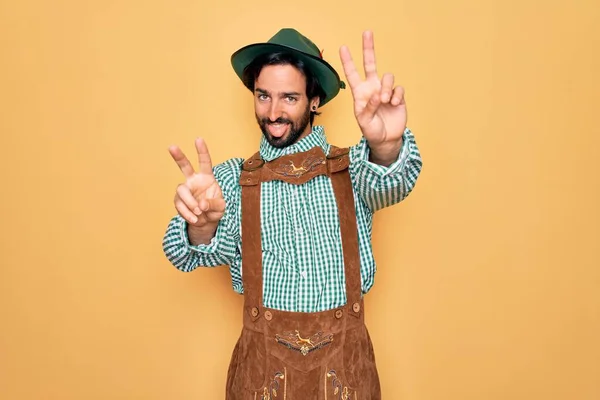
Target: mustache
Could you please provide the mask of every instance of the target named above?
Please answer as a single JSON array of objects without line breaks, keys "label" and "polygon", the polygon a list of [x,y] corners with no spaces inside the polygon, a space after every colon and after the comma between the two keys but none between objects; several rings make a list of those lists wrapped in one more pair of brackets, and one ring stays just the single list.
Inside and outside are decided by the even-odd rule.
[{"label": "mustache", "polygon": [[261,122],[266,125],[269,124],[292,124],[292,121],[288,119],[280,117],[275,120],[276,121],[272,121],[268,118],[265,118],[261,119]]}]

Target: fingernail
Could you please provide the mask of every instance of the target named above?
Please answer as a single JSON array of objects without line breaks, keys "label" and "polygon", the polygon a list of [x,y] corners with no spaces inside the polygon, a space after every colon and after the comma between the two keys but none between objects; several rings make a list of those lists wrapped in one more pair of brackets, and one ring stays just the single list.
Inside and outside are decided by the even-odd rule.
[{"label": "fingernail", "polygon": [[192,218],[192,223],[195,223],[199,220],[195,217]]},{"label": "fingernail", "polygon": [[201,214],[201,210],[197,207],[194,209],[194,213],[197,215],[200,215]]}]

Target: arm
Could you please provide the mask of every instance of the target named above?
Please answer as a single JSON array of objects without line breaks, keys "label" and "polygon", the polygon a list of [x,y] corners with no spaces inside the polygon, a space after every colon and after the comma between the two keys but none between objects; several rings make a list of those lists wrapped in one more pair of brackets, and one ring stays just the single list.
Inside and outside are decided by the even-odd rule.
[{"label": "arm", "polygon": [[206,244],[194,244],[188,233],[191,225],[179,215],[172,218],[168,226],[162,242],[164,252],[168,260],[178,269],[185,272],[190,272],[200,266],[209,267],[214,267],[222,265],[231,265],[239,254],[240,244],[241,239],[239,230],[240,214],[240,200],[241,192],[237,184],[240,173],[241,160],[233,159],[214,167],[215,177],[222,189],[226,206],[224,215],[217,224],[214,236]]},{"label": "arm", "polygon": [[364,137],[359,143],[351,148],[350,155],[351,160],[350,167],[354,188],[372,212],[396,204],[408,196],[414,187],[422,168],[422,162],[419,150],[416,144],[414,136],[410,130],[406,127],[402,141],[402,146],[396,157],[387,165],[382,165],[373,160],[373,151]]},{"label": "arm", "polygon": [[239,188],[238,181],[240,173],[241,160],[232,159],[213,168],[207,146],[202,139],[196,139],[196,145],[200,169],[196,172],[187,158],[177,146],[170,147],[169,151],[184,175],[185,181],[177,187],[174,202],[178,215],[172,218],[163,239],[163,250],[168,260],[181,271],[189,272],[200,266],[218,266],[232,263],[239,248],[239,224],[235,224],[239,219]]}]

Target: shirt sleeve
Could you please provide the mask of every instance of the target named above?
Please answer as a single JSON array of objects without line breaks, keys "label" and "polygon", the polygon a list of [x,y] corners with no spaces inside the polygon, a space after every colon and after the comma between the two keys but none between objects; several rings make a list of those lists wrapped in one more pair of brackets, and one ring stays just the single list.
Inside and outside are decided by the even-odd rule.
[{"label": "shirt sleeve", "polygon": [[397,160],[387,167],[369,161],[370,149],[364,136],[359,143],[351,148],[350,156],[351,160],[350,169],[355,189],[368,207],[373,212],[395,204],[406,198],[412,192],[422,168],[422,160],[414,136],[410,130],[406,127],[403,137],[403,144]]},{"label": "shirt sleeve", "polygon": [[214,267],[224,265],[231,265],[239,255],[241,243],[239,231],[239,209],[241,192],[238,183],[240,172],[241,160],[233,159],[215,166],[213,170],[216,178],[221,187],[226,204],[225,212],[217,227],[216,233],[210,243],[195,246],[190,243],[187,231],[188,224],[181,216],[177,215],[170,220],[162,242],[163,251],[167,259],[178,269],[184,272],[190,272],[199,267]]}]

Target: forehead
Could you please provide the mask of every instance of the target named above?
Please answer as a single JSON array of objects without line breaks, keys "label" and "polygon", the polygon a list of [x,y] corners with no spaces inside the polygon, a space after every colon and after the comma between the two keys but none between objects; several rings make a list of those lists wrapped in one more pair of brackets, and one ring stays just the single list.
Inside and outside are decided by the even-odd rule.
[{"label": "forehead", "polygon": [[294,92],[304,93],[306,89],[306,79],[303,73],[296,68],[290,65],[270,65],[263,67],[256,81],[256,88],[258,88],[270,91],[296,91]]}]

